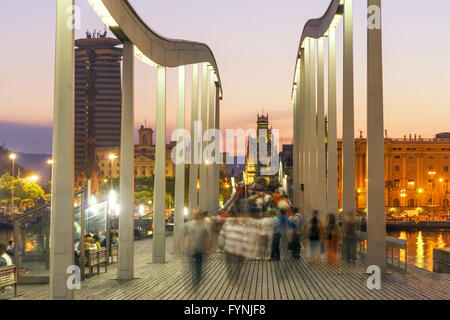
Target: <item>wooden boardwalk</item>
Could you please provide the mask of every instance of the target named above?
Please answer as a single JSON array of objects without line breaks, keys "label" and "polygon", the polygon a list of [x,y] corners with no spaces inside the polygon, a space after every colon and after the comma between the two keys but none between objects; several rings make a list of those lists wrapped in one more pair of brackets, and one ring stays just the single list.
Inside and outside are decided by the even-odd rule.
[{"label": "wooden boardwalk", "polygon": [[[312,265],[309,261],[308,250],[302,250],[301,260],[294,260],[287,255],[287,249],[283,248],[281,261],[245,261],[235,281],[228,279],[228,269],[223,253],[211,253],[206,259],[202,281],[196,290],[191,286],[193,273],[188,256],[179,256],[172,253],[173,244],[172,237],[167,237],[167,262],[163,264],[151,264],[152,240],[135,241],[135,279],[128,281],[115,281],[117,264],[109,265],[107,273],[101,273],[82,282],[81,287],[75,294],[76,299],[103,300],[115,299],[162,300],[321,300],[350,300],[435,299],[446,300],[450,299],[450,275],[433,273],[409,265],[408,274],[393,272],[382,276],[381,290],[369,290],[365,284],[369,275],[365,273],[365,266],[360,262],[353,266],[344,262],[329,266],[323,259],[319,265]],[[17,299],[48,299],[48,285],[19,285]],[[12,289],[0,294],[0,299],[13,299]]]}]

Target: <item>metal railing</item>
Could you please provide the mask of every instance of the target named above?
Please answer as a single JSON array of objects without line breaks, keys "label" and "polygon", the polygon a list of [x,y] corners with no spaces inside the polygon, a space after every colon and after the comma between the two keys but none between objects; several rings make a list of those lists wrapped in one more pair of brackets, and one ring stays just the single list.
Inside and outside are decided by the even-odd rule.
[{"label": "metal railing", "polygon": [[[386,257],[388,266],[401,270],[401,250],[404,250],[404,263],[403,265],[405,274],[407,271],[407,240],[400,239],[392,237],[386,237]],[[361,256],[366,257],[367,255],[367,247],[368,237],[366,232],[357,232],[357,251]],[[394,259],[395,255],[394,252],[397,248],[397,257],[398,258]],[[390,252],[390,260],[389,257],[389,250]]]}]

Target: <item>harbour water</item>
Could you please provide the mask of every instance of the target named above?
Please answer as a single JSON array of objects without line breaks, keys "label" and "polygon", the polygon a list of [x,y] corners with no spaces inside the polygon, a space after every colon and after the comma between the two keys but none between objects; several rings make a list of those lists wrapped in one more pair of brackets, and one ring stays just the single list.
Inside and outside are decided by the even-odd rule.
[{"label": "harbour water", "polygon": [[[388,236],[397,238],[407,240],[407,247],[408,263],[412,265],[432,271],[433,267],[433,248],[450,247],[450,230],[427,230],[425,231],[396,231],[388,232]],[[0,229],[0,243],[7,244],[9,240],[13,239],[13,229]],[[401,251],[401,260],[403,261],[404,253]]]}]

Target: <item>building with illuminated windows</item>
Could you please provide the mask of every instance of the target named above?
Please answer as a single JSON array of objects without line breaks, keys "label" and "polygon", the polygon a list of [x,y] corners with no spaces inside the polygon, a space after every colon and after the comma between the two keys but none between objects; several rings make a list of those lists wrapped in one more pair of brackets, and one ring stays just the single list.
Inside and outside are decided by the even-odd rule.
[{"label": "building with illuminated windows", "polygon": [[[416,135],[397,139],[385,137],[385,203],[387,211],[415,210],[431,213],[446,212],[450,210],[449,204],[450,200],[449,186],[450,148],[450,133],[442,133],[429,140]],[[358,210],[364,211],[366,207],[367,177],[366,164],[366,139],[361,137],[355,140],[355,170],[356,202]],[[338,170],[339,180],[339,207],[342,208],[342,165],[339,166]],[[342,164],[342,141],[338,141],[338,163]]]},{"label": "building with illuminated windows", "polygon": [[[268,157],[272,156],[272,150],[274,150],[272,142],[272,130],[269,126],[269,116],[263,114],[259,115],[258,113],[256,123],[257,127],[256,132],[256,137],[248,136],[247,144],[246,161],[246,165],[244,173],[244,180],[246,185],[249,185],[253,183],[259,178],[265,178],[269,183],[269,177],[261,175],[261,169],[264,167],[269,167],[270,163],[266,165],[262,164],[263,160],[259,157],[265,152],[263,150],[261,154],[259,149],[261,145],[266,144],[266,156]],[[251,150],[251,148],[255,148],[255,150]]]},{"label": "building with illuminated windows", "polygon": [[90,179],[94,190],[99,176],[99,169],[96,165],[95,153],[97,148],[115,148],[120,146],[121,114],[121,62],[124,50],[118,46],[122,44],[119,40],[106,37],[106,30],[104,34],[86,32],[86,38],[75,40],[75,160],[75,176],[79,186],[85,178]]},{"label": "building with illuminated windows", "polygon": [[[154,174],[155,158],[155,146],[153,143],[153,129],[141,126],[138,132],[139,134],[139,144],[134,146],[134,170],[135,178],[150,177]],[[105,147],[96,148],[96,161],[100,172],[100,176],[102,179],[119,178],[120,174],[120,147],[111,148]],[[174,177],[175,173],[175,165],[172,161],[171,154],[172,154],[172,150],[176,145],[177,142],[173,141],[166,145],[166,159],[165,163],[166,177]],[[109,158],[112,153],[116,157],[113,159]]]}]

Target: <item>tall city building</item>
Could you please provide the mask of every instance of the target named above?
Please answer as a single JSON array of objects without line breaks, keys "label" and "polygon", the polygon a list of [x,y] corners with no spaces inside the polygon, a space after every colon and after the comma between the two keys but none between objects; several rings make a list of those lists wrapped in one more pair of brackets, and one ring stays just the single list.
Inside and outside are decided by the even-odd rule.
[{"label": "tall city building", "polygon": [[[272,131],[269,127],[269,115],[258,114],[256,123],[257,127],[256,132],[256,137],[249,136],[247,144],[246,160],[245,177],[245,183],[248,185],[253,183],[258,178],[265,178],[269,183],[269,176],[261,176],[261,168],[267,167],[271,164],[263,165],[265,159],[261,159],[261,155],[265,153],[264,157],[270,157],[274,148],[272,142]],[[264,144],[266,144],[266,152],[258,150]]]},{"label": "tall city building", "polygon": [[106,31],[102,34],[86,32],[86,38],[75,40],[75,164],[75,177],[78,185],[82,184],[85,179],[90,179],[92,187],[95,191],[98,184],[99,172],[95,157],[95,148],[115,148],[120,146],[121,114],[121,62],[123,54],[123,49],[116,46],[122,45],[119,40],[106,37]]}]

